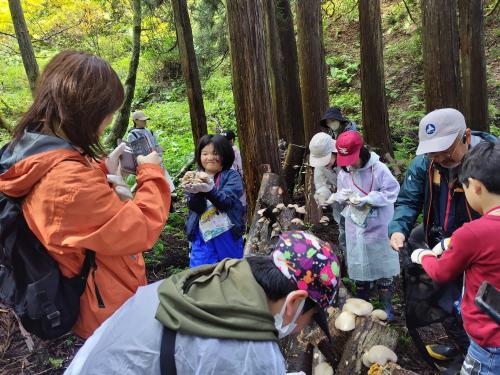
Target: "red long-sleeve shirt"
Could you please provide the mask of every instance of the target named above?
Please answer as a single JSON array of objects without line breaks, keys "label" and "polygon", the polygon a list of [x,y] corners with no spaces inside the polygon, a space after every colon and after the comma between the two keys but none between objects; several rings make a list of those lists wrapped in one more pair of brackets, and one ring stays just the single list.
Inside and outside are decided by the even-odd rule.
[{"label": "red long-sleeve shirt", "polygon": [[486,281],[500,290],[500,216],[486,215],[481,218],[465,224],[453,233],[449,247],[439,259],[432,256],[423,256],[422,265],[428,275],[436,282],[447,282],[455,279],[465,271],[465,291],[462,301],[461,308],[465,331],[473,338],[476,343],[483,347],[500,347],[500,327],[485,313],[480,310],[474,303],[474,299],[481,284]]}]

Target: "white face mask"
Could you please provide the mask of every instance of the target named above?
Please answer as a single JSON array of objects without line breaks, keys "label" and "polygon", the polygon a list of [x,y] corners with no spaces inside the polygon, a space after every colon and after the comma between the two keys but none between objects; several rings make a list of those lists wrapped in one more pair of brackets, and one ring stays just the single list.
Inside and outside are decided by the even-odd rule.
[{"label": "white face mask", "polygon": [[327,125],[329,128],[335,132],[339,130],[340,126],[340,122],[337,120],[327,120]]},{"label": "white face mask", "polygon": [[280,339],[285,337],[292,333],[297,326],[296,322],[298,318],[301,313],[305,303],[305,298],[300,302],[293,318],[291,322],[287,325],[283,327],[283,321],[286,308],[288,300],[288,296],[279,314],[274,315],[275,322],[275,326],[279,334]]}]

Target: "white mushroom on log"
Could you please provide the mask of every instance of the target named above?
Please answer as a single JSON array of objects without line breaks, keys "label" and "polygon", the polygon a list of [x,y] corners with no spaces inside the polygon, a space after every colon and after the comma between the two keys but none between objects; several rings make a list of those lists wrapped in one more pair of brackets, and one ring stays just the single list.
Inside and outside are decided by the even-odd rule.
[{"label": "white mushroom on log", "polygon": [[348,311],[358,316],[365,316],[370,315],[370,314],[373,310],[373,306],[368,302],[362,299],[356,298],[349,298],[351,299],[347,299],[342,309],[342,311]]},{"label": "white mushroom on log", "polygon": [[355,327],[355,322],[356,316],[352,313],[348,311],[344,311],[335,319],[335,323],[334,323],[336,328],[342,331],[350,331],[354,329]]},{"label": "white mushroom on log", "polygon": [[367,352],[363,354],[362,359],[363,364],[368,367],[375,363],[384,366],[388,361],[396,363],[398,359],[397,355],[390,349],[385,346],[381,345],[375,345],[370,348]]},{"label": "white mushroom on log", "polygon": [[374,320],[383,321],[387,320],[387,314],[384,310],[378,309],[374,310],[373,310],[370,315]]},{"label": "white mushroom on log", "polygon": [[298,226],[303,226],[304,224],[304,222],[302,220],[298,218],[295,218],[291,220],[291,224]]}]

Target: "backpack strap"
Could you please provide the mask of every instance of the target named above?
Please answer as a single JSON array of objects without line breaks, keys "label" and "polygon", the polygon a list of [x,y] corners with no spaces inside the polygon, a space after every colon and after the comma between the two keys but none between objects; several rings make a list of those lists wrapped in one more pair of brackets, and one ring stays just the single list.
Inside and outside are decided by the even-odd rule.
[{"label": "backpack strap", "polygon": [[[97,269],[97,265],[95,259],[95,251],[90,250],[86,250],[85,258],[82,267],[79,277],[83,280],[83,288],[85,288],[86,282],[91,268],[92,270],[92,275],[95,292],[99,308],[106,308],[102,297],[99,291],[99,289],[95,280],[95,272]],[[83,289],[82,292],[83,294]]]},{"label": "backpack strap", "polygon": [[175,359],[175,341],[177,332],[170,329],[164,326],[163,331],[161,343],[160,356],[160,373],[163,375],[177,375]]}]

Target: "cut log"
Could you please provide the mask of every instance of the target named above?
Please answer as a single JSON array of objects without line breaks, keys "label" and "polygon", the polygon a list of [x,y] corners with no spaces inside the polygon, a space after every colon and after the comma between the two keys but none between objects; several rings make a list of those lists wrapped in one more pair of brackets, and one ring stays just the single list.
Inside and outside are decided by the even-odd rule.
[{"label": "cut log", "polygon": [[[283,189],[279,186],[280,178],[277,174],[271,173],[264,173],[261,183],[251,224],[244,251],[245,256],[252,254],[268,254],[271,246],[270,239],[272,230],[271,226],[277,220],[272,211],[279,203],[282,203],[282,197]],[[270,220],[258,221],[261,217],[258,212],[262,209],[267,209],[263,214]]]},{"label": "cut log", "polygon": [[306,172],[306,185],[304,191],[305,191],[306,205],[305,203],[306,210],[305,221],[310,224],[319,225],[322,216],[322,210],[314,198],[315,189],[314,184],[314,175],[312,167],[307,167]]},{"label": "cut log", "polygon": [[282,171],[283,177],[288,193],[289,197],[292,199],[294,190],[296,178],[302,165],[305,152],[305,147],[303,146],[293,144],[289,144],[287,148]]},{"label": "cut log", "polygon": [[371,318],[361,317],[356,318],[356,327],[347,341],[338,367],[336,372],[340,374],[365,374],[367,370],[362,363],[362,355],[375,345],[383,345],[394,351],[396,347],[398,335],[396,331],[387,326],[374,321]]}]

